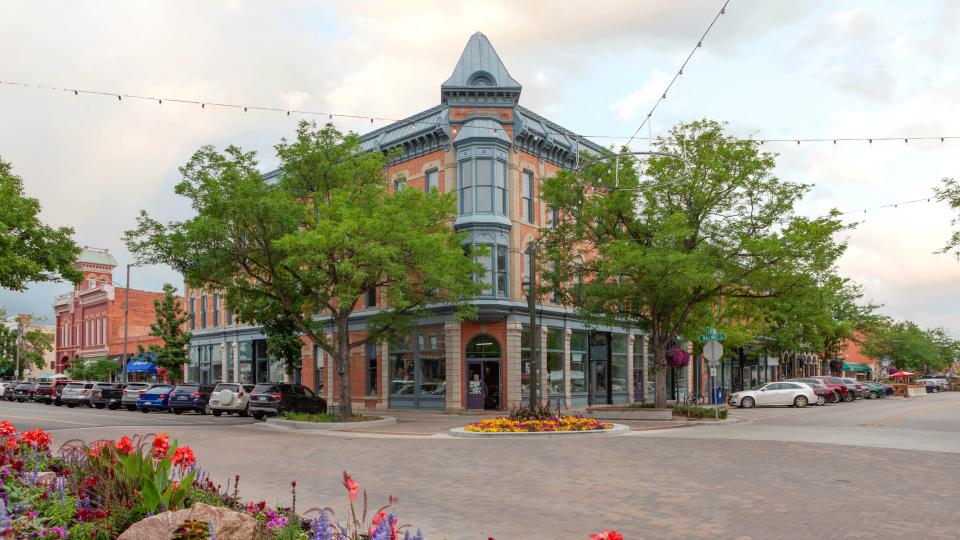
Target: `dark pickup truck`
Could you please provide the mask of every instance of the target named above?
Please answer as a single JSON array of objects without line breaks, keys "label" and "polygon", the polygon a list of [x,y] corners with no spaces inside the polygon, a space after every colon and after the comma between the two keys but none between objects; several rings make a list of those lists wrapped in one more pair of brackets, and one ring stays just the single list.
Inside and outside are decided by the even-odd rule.
[{"label": "dark pickup truck", "polygon": [[122,403],[123,393],[126,385],[121,383],[108,383],[103,382],[95,384],[92,395],[91,404],[98,409],[106,408],[113,410],[119,409]]},{"label": "dark pickup truck", "polygon": [[40,403],[61,405],[61,395],[64,387],[67,383],[75,381],[67,379],[56,379],[51,381],[43,382],[39,382],[33,396],[34,401]]}]

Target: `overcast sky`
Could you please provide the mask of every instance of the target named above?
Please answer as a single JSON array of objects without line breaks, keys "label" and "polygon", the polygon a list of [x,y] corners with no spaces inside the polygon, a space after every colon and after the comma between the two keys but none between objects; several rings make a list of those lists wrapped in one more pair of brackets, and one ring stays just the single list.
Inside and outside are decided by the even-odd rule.
[{"label": "overcast sky", "polygon": [[[393,118],[409,115],[439,103],[440,85],[450,74],[471,32],[486,33],[514,78],[524,85],[520,103],[579,133],[626,137],[633,132],[723,0],[588,2],[525,1],[521,2],[300,2],[180,1],[48,2],[30,1],[0,3],[0,80],[209,101],[253,104]],[[958,136],[960,83],[960,2],[882,2],[733,0],[652,121],[654,136],[677,122],[706,117],[727,122],[733,134],[760,138]],[[116,99],[0,85],[0,154],[24,178],[29,195],[40,198],[47,223],[74,226],[79,244],[109,248],[123,266],[131,260],[120,239],[143,207],[161,219],[185,218],[188,208],[171,193],[180,167],[199,146],[237,144],[258,152],[265,169],[276,163],[271,146],[294,131],[297,115]],[[851,234],[841,271],[864,285],[869,298],[884,305],[885,314],[960,333],[960,261],[933,253],[949,236],[951,212],[943,205],[925,202],[847,216],[862,222]],[[941,177],[958,175],[960,140],[944,142],[768,144],[780,153],[778,176],[816,186],[800,210],[816,216],[833,207],[849,211],[929,196]],[[43,284],[22,293],[0,292],[0,304],[9,311],[51,315],[52,296],[70,288],[63,284]],[[136,268],[132,286],[158,290],[166,280],[182,286],[179,276],[165,268]],[[384,124],[337,120],[341,128],[363,132]],[[597,138],[605,146],[617,139]]]}]

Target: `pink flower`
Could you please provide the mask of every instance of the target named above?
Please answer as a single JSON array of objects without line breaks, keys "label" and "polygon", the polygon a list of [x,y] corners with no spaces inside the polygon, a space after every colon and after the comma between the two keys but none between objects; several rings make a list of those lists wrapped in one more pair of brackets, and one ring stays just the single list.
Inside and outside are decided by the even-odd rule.
[{"label": "pink flower", "polygon": [[599,534],[590,534],[589,536],[590,540],[624,540],[623,535],[613,530],[609,531],[604,530]]},{"label": "pink flower", "polygon": [[356,499],[359,491],[359,485],[353,481],[351,476],[345,471],[343,471],[343,486],[347,489],[348,493],[349,499],[352,503]]}]

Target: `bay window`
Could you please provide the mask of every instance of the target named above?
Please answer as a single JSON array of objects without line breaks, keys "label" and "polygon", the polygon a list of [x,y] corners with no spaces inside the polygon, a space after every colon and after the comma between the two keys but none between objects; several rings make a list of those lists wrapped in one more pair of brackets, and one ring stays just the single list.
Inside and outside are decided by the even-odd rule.
[{"label": "bay window", "polygon": [[484,157],[459,160],[458,164],[459,176],[459,209],[461,215],[478,214],[484,213],[507,216],[506,162],[499,159]]},{"label": "bay window", "polygon": [[508,266],[508,248],[504,245],[479,244],[476,246],[481,246],[486,248],[487,253],[483,255],[478,255],[478,261],[484,268],[483,275],[477,276],[485,286],[482,296],[507,297],[509,293]]}]

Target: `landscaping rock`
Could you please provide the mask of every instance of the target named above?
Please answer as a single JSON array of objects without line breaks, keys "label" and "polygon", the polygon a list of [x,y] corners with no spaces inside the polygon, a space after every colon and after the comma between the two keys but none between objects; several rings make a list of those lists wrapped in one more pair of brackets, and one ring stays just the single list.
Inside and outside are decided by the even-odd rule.
[{"label": "landscaping rock", "polygon": [[190,509],[164,512],[147,518],[134,524],[119,536],[119,540],[166,540],[172,538],[175,530],[188,520],[193,520],[211,524],[216,540],[261,540],[265,537],[260,523],[254,517],[224,508],[198,503]]}]

